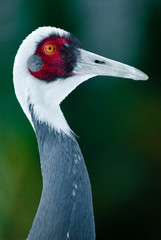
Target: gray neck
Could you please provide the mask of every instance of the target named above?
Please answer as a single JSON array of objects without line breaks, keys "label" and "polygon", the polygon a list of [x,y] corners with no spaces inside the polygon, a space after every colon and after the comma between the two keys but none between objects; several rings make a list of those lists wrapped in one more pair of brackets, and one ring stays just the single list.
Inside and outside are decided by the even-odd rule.
[{"label": "gray neck", "polygon": [[40,203],[32,227],[28,236],[28,240],[95,240],[95,230],[93,212],[91,188],[86,166],[78,144],[74,136],[68,136],[63,133],[59,133],[53,129],[49,128],[45,123],[38,122],[33,117],[34,126],[36,131],[36,135],[38,143],[41,163],[41,167],[43,183],[43,188]]}]

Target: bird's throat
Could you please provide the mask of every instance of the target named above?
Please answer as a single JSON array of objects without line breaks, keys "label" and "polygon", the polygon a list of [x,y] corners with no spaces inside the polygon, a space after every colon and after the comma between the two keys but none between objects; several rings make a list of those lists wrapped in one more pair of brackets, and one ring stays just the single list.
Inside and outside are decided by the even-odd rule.
[{"label": "bird's throat", "polygon": [[45,240],[49,239],[60,240],[95,240],[95,235],[92,199],[91,188],[89,179],[84,160],[77,142],[74,136],[69,136],[63,133],[59,133],[54,129],[52,129],[45,123],[40,122],[35,119],[33,114],[32,118],[36,132],[39,149],[43,182],[43,187],[40,204],[27,240],[34,240],[38,239]]}]

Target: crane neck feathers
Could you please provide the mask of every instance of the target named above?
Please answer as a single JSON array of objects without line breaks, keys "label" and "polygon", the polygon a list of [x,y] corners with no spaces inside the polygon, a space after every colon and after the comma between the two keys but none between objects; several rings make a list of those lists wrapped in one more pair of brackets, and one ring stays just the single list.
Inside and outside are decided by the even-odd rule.
[{"label": "crane neck feathers", "polygon": [[63,132],[60,133],[43,122],[36,119],[32,106],[30,106],[31,115],[34,126],[39,148],[41,164],[41,169],[43,181],[43,187],[40,204],[27,240],[39,239],[44,240],[52,240],[50,239],[59,240],[95,240],[95,232],[91,188],[89,178],[82,154],[78,144],[74,136],[72,135],[68,135]]}]

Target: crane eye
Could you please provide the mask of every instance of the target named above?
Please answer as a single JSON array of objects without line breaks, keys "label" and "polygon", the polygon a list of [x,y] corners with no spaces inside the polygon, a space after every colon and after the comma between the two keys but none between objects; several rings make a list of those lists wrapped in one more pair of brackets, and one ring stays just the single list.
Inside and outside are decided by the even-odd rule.
[{"label": "crane eye", "polygon": [[45,53],[49,54],[53,54],[55,52],[56,48],[54,44],[46,44],[44,48]]}]

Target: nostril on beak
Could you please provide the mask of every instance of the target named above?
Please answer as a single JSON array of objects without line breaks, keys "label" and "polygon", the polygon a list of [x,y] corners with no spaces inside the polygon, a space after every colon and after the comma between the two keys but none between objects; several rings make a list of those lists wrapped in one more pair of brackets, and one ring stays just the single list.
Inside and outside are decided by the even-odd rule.
[{"label": "nostril on beak", "polygon": [[95,60],[95,63],[100,64],[105,64],[105,62],[103,61]]}]

